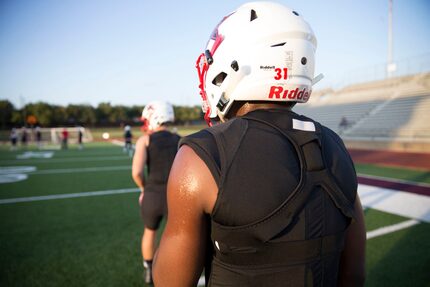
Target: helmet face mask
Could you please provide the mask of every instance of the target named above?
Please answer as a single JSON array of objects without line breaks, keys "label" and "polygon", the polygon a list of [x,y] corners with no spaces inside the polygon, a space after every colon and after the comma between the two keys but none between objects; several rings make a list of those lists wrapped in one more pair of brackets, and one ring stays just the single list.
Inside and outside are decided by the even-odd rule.
[{"label": "helmet face mask", "polygon": [[199,56],[196,62],[196,67],[198,72],[199,82],[200,94],[202,98],[202,110],[204,113],[204,117],[208,124],[211,125],[210,118],[214,118],[214,116],[211,116],[212,112],[211,107],[206,94],[205,87],[206,74],[207,74],[209,67],[213,61],[212,57],[223,40],[223,36],[218,32],[218,28],[232,13],[222,19],[220,23],[215,27],[207,44],[207,48],[204,53]]},{"label": "helmet face mask", "polygon": [[141,120],[142,124],[141,130],[145,132],[151,132],[155,130],[160,127],[160,126],[169,122],[174,122],[175,119],[174,114],[173,106],[169,103],[160,101],[154,101],[147,104],[144,108],[142,112]]},{"label": "helmet face mask", "polygon": [[140,129],[141,129],[142,132],[148,132],[149,130],[149,122],[146,118],[142,118],[142,116],[140,120],[142,124]]},{"label": "helmet face mask", "polygon": [[196,65],[198,71],[200,94],[203,100],[202,108],[205,114],[205,118],[208,122],[218,116],[222,121],[235,101],[249,101],[306,102],[309,98],[312,91],[312,80],[314,76],[314,56],[316,48],[316,39],[311,28],[298,13],[280,4],[269,2],[253,2],[242,5],[234,12],[226,17],[217,25],[208,42],[205,52],[199,56]]},{"label": "helmet face mask", "polygon": [[200,95],[202,99],[202,110],[204,114],[204,117],[208,124],[211,125],[210,118],[211,110],[210,105],[208,101],[205,89],[205,80],[209,65],[207,61],[204,53],[202,53],[198,58],[196,62],[196,66],[198,74],[199,79],[199,83]]}]

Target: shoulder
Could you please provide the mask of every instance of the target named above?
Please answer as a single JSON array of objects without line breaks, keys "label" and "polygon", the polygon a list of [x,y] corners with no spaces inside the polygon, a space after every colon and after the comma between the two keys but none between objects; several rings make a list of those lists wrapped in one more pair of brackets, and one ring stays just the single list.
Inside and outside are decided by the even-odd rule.
[{"label": "shoulder", "polygon": [[181,150],[184,146],[183,150],[188,153],[191,152],[188,150],[193,150],[193,156],[197,156],[199,157],[208,164],[212,164],[215,159],[215,165],[219,164],[217,160],[218,156],[218,150],[216,141],[212,133],[208,132],[208,128],[192,134],[185,137],[181,138],[178,145]]},{"label": "shoulder", "polygon": [[200,141],[202,140],[204,141],[209,139],[209,141],[212,137],[211,133],[207,130],[209,129],[207,128],[205,129],[204,129],[186,136],[181,138],[180,141],[180,145],[187,144],[190,142]]},{"label": "shoulder", "polygon": [[335,132],[331,129],[325,126],[322,126],[321,124],[321,131],[323,138],[324,141],[326,142],[330,142],[337,145],[342,149],[346,151],[346,148],[344,143],[341,137]]},{"label": "shoulder", "polygon": [[216,196],[216,190],[217,186],[206,164],[193,149],[185,145],[180,148],[176,156],[170,173],[168,185],[168,197],[177,199],[174,201],[192,201],[194,206],[199,208],[206,213],[211,213]]},{"label": "shoulder", "polygon": [[240,127],[244,125],[246,125],[246,121],[244,119],[240,118],[235,118],[223,123],[217,124],[211,127],[206,128],[199,131],[195,133],[189,135],[181,139],[181,142],[196,141],[208,141],[212,140],[217,136],[235,128],[236,127]]},{"label": "shoulder", "polygon": [[148,146],[150,141],[150,136],[146,134],[144,135],[139,137],[137,141],[136,142],[136,149],[142,147],[146,147]]},{"label": "shoulder", "polygon": [[299,114],[295,113],[296,117],[303,121],[310,121],[319,126],[320,131],[323,136],[332,140],[339,143],[343,143],[343,142],[339,135],[331,129],[319,122],[315,120],[304,115]]},{"label": "shoulder", "polygon": [[175,140],[179,141],[181,138],[181,136],[175,132],[169,131],[168,132],[171,138],[173,138]]}]

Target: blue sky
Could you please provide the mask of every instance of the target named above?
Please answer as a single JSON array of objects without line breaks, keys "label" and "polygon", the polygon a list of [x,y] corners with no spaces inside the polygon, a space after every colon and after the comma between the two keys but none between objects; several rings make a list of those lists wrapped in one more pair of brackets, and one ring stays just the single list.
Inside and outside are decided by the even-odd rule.
[{"label": "blue sky", "polygon": [[[191,105],[200,104],[195,67],[195,60],[202,51],[211,32],[221,18],[247,1],[230,0],[180,1],[116,0],[0,0],[0,99],[8,99],[19,108],[24,103],[43,101],[53,104],[90,104],[94,106],[101,102],[128,105],[143,105],[154,99],[166,100],[178,105]],[[318,39],[316,73],[325,73],[325,78],[318,87],[340,85],[348,75],[354,77],[358,72],[371,73],[372,69],[386,61],[387,51],[388,0],[329,0],[287,1],[277,0],[298,11],[310,23]],[[430,0],[394,0],[394,60],[400,60],[430,54]]]}]

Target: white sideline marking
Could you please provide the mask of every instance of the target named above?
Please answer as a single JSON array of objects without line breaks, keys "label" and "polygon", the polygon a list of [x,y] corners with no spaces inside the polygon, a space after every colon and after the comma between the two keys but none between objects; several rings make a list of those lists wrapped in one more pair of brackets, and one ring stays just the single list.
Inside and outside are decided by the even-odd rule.
[{"label": "white sideline marking", "polygon": [[0,175],[8,174],[12,174],[25,173],[32,172],[36,171],[36,167],[32,166],[1,166],[0,169]]},{"label": "white sideline marking", "polygon": [[53,151],[39,152],[28,151],[16,156],[17,159],[22,159],[39,158],[53,158],[51,157],[55,154],[54,153]]},{"label": "white sideline marking", "polygon": [[36,167],[32,166],[6,166],[4,167],[0,167],[0,184],[8,183],[12,183],[26,180],[29,176],[25,173],[36,171]]},{"label": "white sideline marking", "polygon": [[7,183],[12,183],[22,181],[27,179],[28,177],[28,175],[26,174],[1,174],[0,172],[0,184]]},{"label": "white sideline marking", "polygon": [[41,201],[58,199],[75,198],[81,197],[98,196],[115,194],[119,194],[135,192],[141,191],[137,188],[129,188],[127,189],[108,190],[102,191],[87,192],[77,193],[61,194],[42,196],[25,197],[19,198],[4,199],[0,200],[0,204],[4,204],[17,203],[26,202]]},{"label": "white sideline marking", "polygon": [[131,165],[123,166],[101,167],[96,167],[80,168],[60,169],[53,169],[41,170],[29,173],[32,175],[50,174],[71,173],[92,172],[106,171],[127,170],[131,169],[131,168]]},{"label": "white sideline marking", "polygon": [[[38,159],[31,159],[21,160],[18,162],[22,163],[24,162],[39,163],[56,163],[69,162],[90,161],[97,161],[118,160],[123,160],[128,159],[130,158],[124,155],[120,155],[122,156],[116,156],[104,157],[100,156],[96,157],[90,157],[68,158],[60,158],[42,159],[36,158]],[[16,164],[17,160],[0,160],[0,164]]]},{"label": "white sideline marking", "polygon": [[418,220],[413,219],[411,220],[406,221],[396,224],[379,228],[378,229],[367,232],[367,239],[369,239],[373,238],[387,234],[404,229],[405,229],[420,223]]},{"label": "white sideline marking", "polygon": [[362,184],[358,184],[358,192],[363,206],[389,213],[398,215],[430,223],[430,196],[422,195],[372,186]]}]

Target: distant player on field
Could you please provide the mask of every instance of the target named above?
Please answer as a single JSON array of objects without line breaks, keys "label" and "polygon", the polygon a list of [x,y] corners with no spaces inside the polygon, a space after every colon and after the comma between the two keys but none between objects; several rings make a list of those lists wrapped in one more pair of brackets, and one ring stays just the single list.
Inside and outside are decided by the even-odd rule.
[{"label": "distant player on field", "polygon": [[[166,126],[174,121],[174,114],[173,107],[168,103],[156,101],[146,105],[142,113],[142,121],[143,123],[142,130],[146,133],[137,140],[132,167],[132,175],[135,182],[141,191],[139,199],[144,226],[141,249],[143,258],[144,271],[144,279],[146,283],[152,283],[152,261],[156,247],[155,245],[156,233],[162,219],[167,213],[166,193],[168,176],[176,153],[178,144],[180,138],[177,134],[171,133]],[[146,166],[147,176],[144,173]]]},{"label": "distant player on field", "polygon": [[61,148],[65,150],[68,149],[68,143],[69,133],[67,129],[68,128],[63,128],[61,135],[62,133],[62,143]]},{"label": "distant player on field", "polygon": [[24,125],[21,129],[21,144],[23,148],[27,148],[28,138],[28,134],[27,130],[25,126]]},{"label": "distant player on field", "polygon": [[18,133],[16,128],[12,128],[11,131],[10,136],[11,146],[11,150],[15,150],[17,149]]},{"label": "distant player on field", "polygon": [[41,128],[38,126],[37,125],[35,129],[36,137],[36,142],[38,149],[41,149],[42,147],[42,137]]},{"label": "distant player on field", "polygon": [[314,73],[316,38],[309,24],[296,12],[280,4],[271,2],[251,2],[243,5],[222,20],[211,35],[204,51],[197,60],[200,92],[203,99],[203,108],[208,120],[221,120],[221,123],[186,137],[182,140],[170,174],[168,186],[168,219],[154,263],[154,282],[157,287],[196,286],[204,267],[207,286],[268,286],[272,287],[301,286],[363,286],[366,236],[362,209],[357,192],[357,179],[353,163],[340,137],[328,128],[313,120],[291,111],[296,103],[304,103],[309,99],[315,82]]},{"label": "distant player on field", "polygon": [[81,126],[79,126],[78,129],[78,146],[79,150],[82,150],[83,148],[83,138],[84,128]]},{"label": "distant player on field", "polygon": [[128,125],[127,124],[124,128],[124,142],[125,142],[123,151],[129,155],[130,156],[132,156],[133,151],[132,142],[132,137],[131,127]]}]

